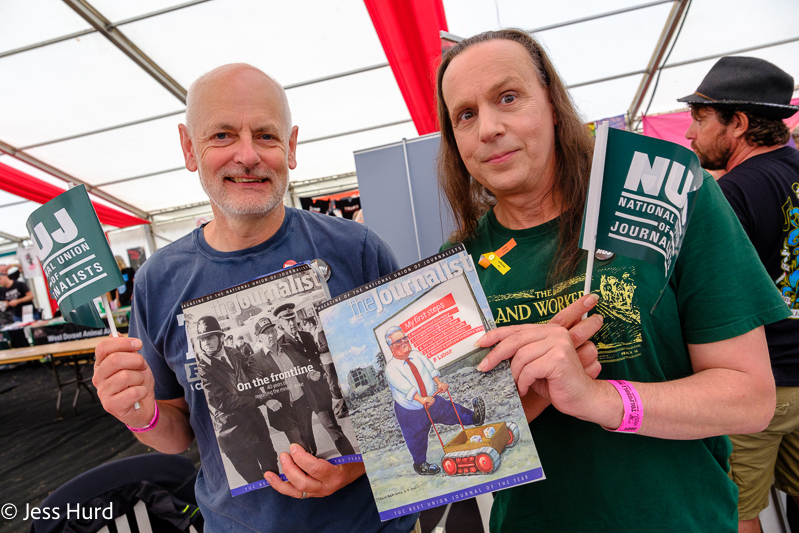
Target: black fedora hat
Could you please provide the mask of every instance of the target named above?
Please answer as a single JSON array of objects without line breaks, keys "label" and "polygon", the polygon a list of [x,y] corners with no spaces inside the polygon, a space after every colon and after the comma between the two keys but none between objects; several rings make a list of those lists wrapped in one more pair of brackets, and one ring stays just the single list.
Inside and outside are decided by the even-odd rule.
[{"label": "black fedora hat", "polygon": [[685,103],[730,107],[768,118],[779,119],[788,118],[799,110],[799,106],[789,105],[794,89],[794,78],[768,61],[757,58],[747,57],[727,56],[720,59],[710,70],[694,93],[677,100]]}]

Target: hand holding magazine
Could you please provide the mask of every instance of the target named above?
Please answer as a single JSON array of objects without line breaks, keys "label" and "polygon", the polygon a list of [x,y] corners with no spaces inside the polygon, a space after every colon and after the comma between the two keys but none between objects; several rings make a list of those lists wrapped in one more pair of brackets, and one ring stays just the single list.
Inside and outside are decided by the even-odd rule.
[{"label": "hand holding magazine", "polygon": [[507,360],[486,374],[475,369],[491,348],[475,348],[475,341],[496,325],[469,256],[462,245],[436,255],[317,306],[368,475],[382,520],[545,478]]},{"label": "hand holding magazine", "polygon": [[355,437],[336,380],[324,335],[319,327],[313,306],[328,298],[327,286],[310,264],[303,264],[182,304],[189,343],[196,355],[199,372],[232,496],[268,486],[263,472],[276,472],[285,480],[278,457],[281,452],[289,452],[290,443],[298,443],[309,453],[335,464],[360,461]]}]

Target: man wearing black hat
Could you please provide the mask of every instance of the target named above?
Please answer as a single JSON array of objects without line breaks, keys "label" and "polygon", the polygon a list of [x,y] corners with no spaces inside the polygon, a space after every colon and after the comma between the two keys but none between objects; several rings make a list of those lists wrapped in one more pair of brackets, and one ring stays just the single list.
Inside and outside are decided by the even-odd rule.
[{"label": "man wearing black hat", "polygon": [[[333,441],[341,456],[354,454],[354,449],[337,421],[333,408],[332,397],[327,381],[323,374],[321,359],[313,336],[307,332],[299,330],[293,303],[286,303],[275,308],[274,315],[279,318],[283,334],[278,341],[281,350],[292,355],[297,361],[306,361],[314,366],[315,370],[308,373],[308,382],[311,393],[309,400],[313,411]],[[317,448],[314,440],[310,451],[313,455],[317,453]]]},{"label": "man wearing black hat", "polygon": [[304,366],[303,361],[298,361],[278,347],[276,325],[267,317],[263,317],[255,324],[255,334],[262,347],[251,356],[252,366],[251,370],[253,377],[269,380],[271,387],[266,393],[265,401],[269,418],[269,424],[274,428],[285,433],[289,443],[298,443],[308,450],[315,447],[312,425],[312,410],[306,393],[308,380],[305,374],[278,379],[280,374],[289,375],[292,368]]},{"label": "man wearing black hat", "polygon": [[777,390],[777,408],[769,427],[757,434],[730,436],[735,450],[731,457],[732,477],[739,488],[739,532],[760,532],[759,513],[768,506],[768,490],[773,476],[778,488],[799,500],[799,463],[795,451],[799,445],[799,304],[797,297],[799,246],[799,152],[787,146],[790,134],[783,121],[798,111],[799,107],[790,104],[795,85],[792,77],[774,65],[761,59],[744,57],[722,57],[711,69],[695,93],[678,100],[689,104],[693,121],[685,135],[705,169],[725,172],[717,181],[757,251],[762,262],[792,312],[792,317],[764,326]]},{"label": "man wearing black hat", "polygon": [[251,379],[246,362],[238,352],[223,345],[224,334],[217,319],[212,316],[204,316],[197,322],[197,334],[200,351],[198,358],[198,371],[208,398],[209,409],[220,447],[236,470],[248,484],[263,479],[265,471],[278,472],[277,455],[271,440],[269,428],[259,408],[255,397],[241,394],[236,386],[240,383],[248,383]]}]

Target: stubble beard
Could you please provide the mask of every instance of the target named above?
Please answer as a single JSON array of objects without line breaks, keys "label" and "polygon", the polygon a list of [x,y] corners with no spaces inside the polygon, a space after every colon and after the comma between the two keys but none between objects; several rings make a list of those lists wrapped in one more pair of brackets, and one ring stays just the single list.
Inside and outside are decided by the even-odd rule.
[{"label": "stubble beard", "polygon": [[698,148],[695,141],[691,143],[693,149],[700,161],[702,168],[709,170],[724,170],[731,156],[732,149],[728,144],[724,144],[723,136],[719,136],[714,139],[707,149]]},{"label": "stubble beard", "polygon": [[[202,186],[212,203],[226,215],[233,218],[267,215],[281,204],[288,188],[288,171],[279,173],[273,169],[265,168],[248,169],[236,168],[231,169],[225,168],[220,169],[215,176],[209,179],[203,169],[198,167],[198,172]],[[268,179],[272,186],[271,192],[266,196],[259,194],[252,194],[242,198],[232,198],[224,186],[224,180],[227,177]]]}]

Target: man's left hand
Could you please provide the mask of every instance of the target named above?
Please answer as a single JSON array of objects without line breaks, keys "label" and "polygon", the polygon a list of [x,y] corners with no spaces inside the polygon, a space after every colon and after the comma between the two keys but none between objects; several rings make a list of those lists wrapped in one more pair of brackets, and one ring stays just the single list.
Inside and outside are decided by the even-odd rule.
[{"label": "man's left hand", "polygon": [[365,473],[365,468],[362,462],[349,463],[338,465],[334,465],[324,459],[319,459],[307,452],[299,444],[291,444],[289,453],[280,453],[280,459],[283,472],[287,476],[287,481],[283,481],[277,473],[267,472],[263,475],[273,488],[280,493],[295,498],[302,498],[305,492],[307,498],[318,498],[327,496],[351,483]]}]

